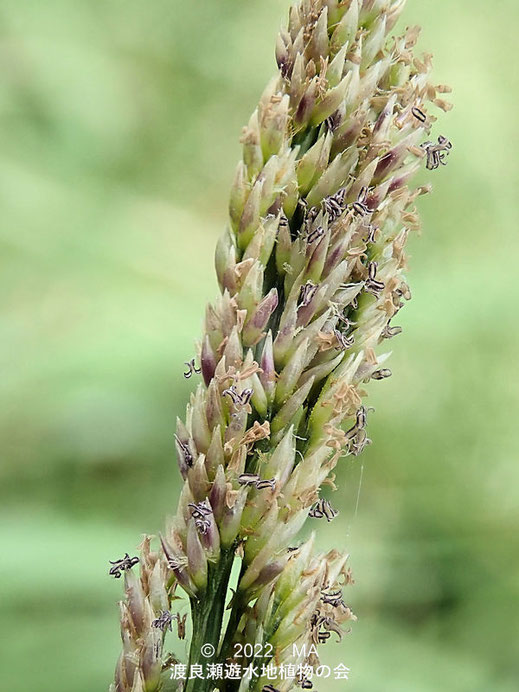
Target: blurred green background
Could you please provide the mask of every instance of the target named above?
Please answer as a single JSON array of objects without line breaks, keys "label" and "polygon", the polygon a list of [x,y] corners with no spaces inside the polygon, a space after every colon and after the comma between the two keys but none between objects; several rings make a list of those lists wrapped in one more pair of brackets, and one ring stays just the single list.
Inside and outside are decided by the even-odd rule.
[{"label": "blurred green background", "polygon": [[[119,649],[117,601],[121,585],[107,576],[107,561],[135,548],[143,532],[156,532],[176,504],[179,485],[172,443],[174,417],[182,411],[193,383],[182,378],[183,362],[193,356],[205,302],[216,294],[211,253],[225,221],[228,190],[239,153],[238,136],[274,68],[273,41],[288,4],[287,0],[2,0],[0,7],[0,197],[1,289],[0,340],[1,551],[0,555],[1,689],[90,692],[107,688]],[[413,240],[410,280],[415,298],[400,315],[405,335],[393,342],[392,378],[371,388],[371,446],[361,458],[345,460],[339,472],[341,520],[322,530],[320,544],[349,549],[356,583],[346,597],[360,618],[343,646],[328,645],[323,659],[351,667],[351,682],[325,685],[354,692],[506,692],[519,689],[518,402],[517,238],[518,136],[517,2],[411,0],[404,21],[424,25],[422,47],[435,52],[436,80],[453,85],[456,108],[433,133],[449,135],[455,146],[447,168],[430,174],[436,193],[420,202],[425,234]]]}]

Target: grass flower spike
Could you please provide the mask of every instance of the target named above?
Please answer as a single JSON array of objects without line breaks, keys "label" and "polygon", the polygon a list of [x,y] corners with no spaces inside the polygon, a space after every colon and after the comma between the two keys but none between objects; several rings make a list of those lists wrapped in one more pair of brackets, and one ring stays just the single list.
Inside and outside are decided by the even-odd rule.
[{"label": "grass flower spike", "polygon": [[[118,692],[182,689],[188,692],[286,690],[305,684],[304,667],[317,665],[317,654],[297,655],[304,643],[318,645],[342,635],[343,623],[355,617],[343,600],[342,589],[352,581],[344,554],[314,554],[314,537],[297,547],[297,536],[306,522],[341,520],[331,503],[320,494],[324,484],[334,487],[333,469],[345,455],[359,455],[370,441],[367,431],[369,409],[364,403],[367,382],[389,378],[387,342],[402,330],[392,322],[411,294],[407,283],[405,246],[409,235],[420,226],[414,200],[429,188],[409,186],[421,166],[433,170],[446,163],[452,144],[440,134],[436,144],[428,139],[436,118],[430,108],[449,110],[443,97],[448,88],[430,84],[431,59],[413,54],[419,30],[412,27],[396,38],[389,36],[405,4],[404,0],[305,0],[291,7],[287,29],[281,31],[276,44],[277,75],[271,80],[242,134],[243,156],[237,167],[230,196],[229,225],[216,248],[216,268],[221,294],[207,309],[198,360],[188,362],[186,377],[201,378],[175,435],[178,464],[184,482],[177,513],[152,549],[149,537],[143,542],[139,566],[123,563],[126,597],[121,607],[123,649],[112,689]],[[253,659],[234,659],[237,643],[272,647],[272,665],[290,664],[299,671],[288,678],[264,675],[229,679],[218,677],[189,679],[189,667],[247,666]],[[182,598],[190,602],[192,632],[188,659],[182,662],[166,653],[165,639],[174,619],[183,638],[186,620],[173,611]],[[187,666],[187,674],[171,687],[171,663]],[[201,652],[204,643],[213,647],[210,657]],[[230,590],[231,571],[239,576]]]}]

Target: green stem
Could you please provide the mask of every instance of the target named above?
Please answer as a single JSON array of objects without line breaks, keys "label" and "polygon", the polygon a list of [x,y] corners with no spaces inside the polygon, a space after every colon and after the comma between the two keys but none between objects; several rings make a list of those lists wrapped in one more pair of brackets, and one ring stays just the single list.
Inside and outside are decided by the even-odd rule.
[{"label": "green stem", "polygon": [[[209,565],[207,588],[202,598],[191,602],[193,630],[189,656],[189,666],[202,665],[204,678],[207,665],[216,662],[222,626],[223,616],[228,585],[234,558],[234,545],[229,550],[222,552],[219,562],[215,565]],[[184,692],[211,692],[214,688],[214,680],[196,678],[187,682]],[[213,647],[214,655],[204,656],[202,649],[205,644]]]},{"label": "green stem", "polygon": [[[230,648],[233,642],[233,640],[244,606],[244,605],[237,592],[235,596],[225,635],[220,650],[220,658],[225,661],[231,654]],[[240,575],[240,579],[244,571],[242,568],[242,572]]]}]

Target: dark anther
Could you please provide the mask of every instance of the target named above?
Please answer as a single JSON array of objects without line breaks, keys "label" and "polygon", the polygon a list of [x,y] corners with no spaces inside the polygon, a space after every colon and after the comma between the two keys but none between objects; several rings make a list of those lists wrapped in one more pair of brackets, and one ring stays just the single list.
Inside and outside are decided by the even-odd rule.
[{"label": "dark anther", "polygon": [[184,567],[184,563],[180,560],[174,557],[175,556],[169,556],[171,557],[167,557],[167,563],[170,568],[171,569],[176,571],[181,569]]},{"label": "dark anther", "polygon": [[160,616],[151,622],[152,627],[159,629],[163,632],[169,629],[172,632],[172,621],[178,617],[166,610],[160,610]]},{"label": "dark anther", "polygon": [[426,166],[428,170],[435,170],[441,165],[447,165],[445,158],[452,148],[452,143],[446,138],[442,136],[439,136],[437,145],[429,141],[420,146],[426,151],[427,157],[427,161]]},{"label": "dark anther", "polygon": [[313,222],[317,217],[319,213],[319,209],[316,207],[312,207],[307,211],[305,219],[305,225],[307,229]]},{"label": "dark anther", "polygon": [[364,241],[370,243],[374,243],[376,239],[376,234],[379,229],[377,227],[370,224],[368,227],[368,235],[364,238],[363,239]]},{"label": "dark anther", "polygon": [[370,293],[376,297],[380,294],[380,292],[384,289],[385,285],[384,283],[375,279],[377,271],[378,266],[376,262],[370,262],[368,265],[368,278],[365,284],[365,288],[366,292]]},{"label": "dark anther", "polygon": [[184,376],[187,380],[188,379],[195,373],[195,374],[199,374],[201,373],[201,369],[196,367],[195,364],[195,359],[190,360],[192,361],[186,362],[185,361],[185,365],[188,366],[188,371],[184,372]]},{"label": "dark anther", "polygon": [[129,554],[127,552],[123,558],[115,561],[109,561],[112,566],[109,571],[109,575],[119,578],[121,577],[121,572],[131,569],[135,565],[139,562],[139,557],[134,557],[130,558]]},{"label": "dark anther", "polygon": [[355,338],[353,334],[347,336],[338,329],[334,329],[334,332],[338,345],[335,350],[345,350],[352,347],[354,343]]},{"label": "dark anther", "polygon": [[329,131],[334,131],[340,125],[342,120],[342,116],[339,110],[337,110],[330,116],[325,120],[325,125]]},{"label": "dark anther", "polygon": [[371,378],[377,380],[381,380],[389,377],[393,374],[392,373],[390,369],[385,368],[385,369],[376,370],[376,371],[372,373]]},{"label": "dark anther", "polygon": [[269,487],[274,490],[276,483],[276,478],[262,480],[260,476],[256,474],[248,473],[243,473],[238,477],[238,481],[240,485],[249,486],[254,486],[257,490],[261,490]]},{"label": "dark anther", "polygon": [[388,323],[382,332],[381,335],[382,338],[389,339],[402,333],[402,327],[398,326],[390,326],[389,323]]},{"label": "dark anther", "polygon": [[289,222],[287,216],[283,213],[281,213],[279,222],[278,227],[279,229],[284,228],[288,228],[289,226]]},{"label": "dark anther", "polygon": [[192,467],[193,463],[193,456],[187,443],[182,442],[179,437],[175,433],[175,438],[178,445],[183,455],[185,463],[188,467]]},{"label": "dark anther", "polygon": [[204,501],[197,503],[188,503],[188,506],[191,510],[191,517],[195,520],[195,525],[200,532],[205,535],[211,526],[211,522],[208,518],[212,513],[211,507]]},{"label": "dark anther", "polygon": [[305,221],[307,217],[308,208],[308,204],[307,200],[303,197],[300,197],[298,201],[298,206],[301,210],[301,216],[303,221]]},{"label": "dark anther", "polygon": [[325,198],[322,203],[322,207],[325,213],[327,213],[329,218],[330,223],[336,220],[343,212],[345,208],[344,206],[346,195],[346,188],[342,187],[335,194]]},{"label": "dark anther", "polygon": [[328,501],[324,499],[321,499],[312,506],[308,516],[312,518],[326,518],[329,523],[338,515],[338,511],[334,509]]},{"label": "dark anther", "polygon": [[232,399],[234,406],[245,406],[249,403],[251,398],[253,394],[253,389],[249,388],[245,389],[240,393],[236,390],[236,388],[233,384],[231,387],[223,391],[222,395],[228,395]]},{"label": "dark anther", "polygon": [[353,456],[358,456],[364,449],[367,445],[371,444],[371,439],[367,435],[366,431],[364,429],[360,429],[357,434],[353,441],[350,451]]},{"label": "dark anther", "polygon": [[324,591],[321,592],[321,601],[326,605],[330,605],[335,608],[342,606],[345,606],[342,595],[342,592],[339,590],[331,593],[327,593]]},{"label": "dark anther", "polygon": [[280,57],[277,61],[278,67],[280,71],[283,78],[289,79],[292,73],[293,67],[293,61],[287,56]]},{"label": "dark anther", "polygon": [[368,208],[366,203],[368,195],[372,188],[366,187],[362,187],[357,199],[352,205],[355,212],[361,215],[372,214],[375,210]]},{"label": "dark anther", "polygon": [[307,243],[310,244],[323,237],[325,233],[323,227],[319,226],[307,235]]},{"label": "dark anther", "polygon": [[413,107],[411,110],[413,116],[420,121],[420,122],[425,123],[427,119],[426,115],[421,109],[417,107]]},{"label": "dark anther", "polygon": [[243,473],[238,477],[238,481],[240,485],[244,485],[246,486],[250,485],[254,485],[260,480],[260,476],[256,474],[248,473]]},{"label": "dark anther", "polygon": [[344,313],[347,308],[343,308],[342,311],[338,308],[336,304],[332,304],[332,308],[334,313],[338,320],[341,324],[343,330],[347,330],[352,326],[356,325],[357,323],[349,319]]},{"label": "dark anther", "polygon": [[371,441],[368,437],[365,429],[367,424],[367,415],[368,411],[373,410],[371,407],[367,409],[362,405],[357,411],[355,424],[345,433],[346,439],[349,445],[349,452],[355,456],[357,456],[361,453],[365,446],[371,443]]},{"label": "dark anther", "polygon": [[301,286],[298,303],[298,307],[305,307],[309,304],[316,293],[319,287],[310,281]]},{"label": "dark anther", "polygon": [[275,489],[276,484],[276,480],[277,479],[273,478],[272,479],[260,480],[256,482],[256,488],[259,490],[269,487],[273,490]]},{"label": "dark anther", "polygon": [[362,429],[366,427],[367,421],[367,412],[366,407],[362,406],[357,410],[356,415],[356,425],[358,429]]},{"label": "dark anther", "polygon": [[384,283],[379,281],[373,280],[368,280],[365,285],[365,290],[373,295],[377,297],[383,291],[384,287]]}]

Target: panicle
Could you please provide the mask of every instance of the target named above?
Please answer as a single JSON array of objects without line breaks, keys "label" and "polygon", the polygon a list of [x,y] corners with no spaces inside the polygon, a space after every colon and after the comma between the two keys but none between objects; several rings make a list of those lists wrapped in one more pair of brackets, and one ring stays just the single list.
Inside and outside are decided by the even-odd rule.
[{"label": "panicle", "polygon": [[[241,137],[242,154],[231,189],[228,226],[217,246],[215,264],[221,294],[207,309],[197,368],[192,360],[189,375],[202,376],[188,404],[185,421],[178,420],[175,437],[177,460],[184,483],[177,514],[160,540],[162,551],[141,557],[141,578],[126,571],[126,600],[122,606],[123,652],[116,671],[115,690],[159,689],[161,642],[152,623],[170,604],[176,584],[189,597],[194,622],[209,608],[217,619],[233,561],[241,561],[228,628],[219,655],[222,661],[230,655],[232,642],[272,643],[278,663],[316,663],[293,659],[292,644],[321,644],[343,634],[342,623],[355,619],[342,597],[342,588],[352,581],[344,556],[336,552],[313,556],[314,537],[295,549],[290,547],[306,521],[332,521],[338,513],[322,492],[323,483],[334,487],[333,470],[343,456],[357,456],[371,442],[367,434],[366,384],[392,375],[385,362],[390,354],[379,346],[402,330],[392,321],[411,295],[407,280],[406,242],[420,226],[414,201],[430,188],[409,186],[420,167],[433,171],[446,164],[453,144],[442,134],[430,140],[436,109],[450,110],[443,97],[448,87],[430,83],[431,58],[414,53],[419,30],[414,26],[395,38],[390,35],[406,0],[302,0],[292,6],[287,27],[280,32],[275,51],[278,72],[266,88]],[[298,681],[285,681],[263,683],[287,691]],[[194,633],[190,662],[198,661]]]}]

